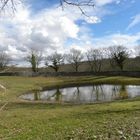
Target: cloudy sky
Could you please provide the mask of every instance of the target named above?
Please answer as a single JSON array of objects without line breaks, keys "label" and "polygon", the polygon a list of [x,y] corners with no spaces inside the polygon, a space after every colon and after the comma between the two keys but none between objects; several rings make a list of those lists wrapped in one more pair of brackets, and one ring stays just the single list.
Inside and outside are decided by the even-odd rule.
[{"label": "cloudy sky", "polygon": [[16,4],[16,11],[14,15],[9,11],[0,15],[0,51],[4,51],[12,57],[16,64],[22,65],[22,60],[27,54],[31,47],[39,50],[43,50],[45,56],[55,51],[62,52],[60,53],[68,52],[72,48],[80,49],[84,52],[91,48],[99,48],[106,47],[114,45],[124,45],[130,49],[140,44],[140,0],[94,0],[95,6],[94,8],[84,7],[84,9],[89,17],[82,15],[78,8],[70,6],[65,5],[64,11],[60,5],[59,0],[23,0],[23,4]]}]

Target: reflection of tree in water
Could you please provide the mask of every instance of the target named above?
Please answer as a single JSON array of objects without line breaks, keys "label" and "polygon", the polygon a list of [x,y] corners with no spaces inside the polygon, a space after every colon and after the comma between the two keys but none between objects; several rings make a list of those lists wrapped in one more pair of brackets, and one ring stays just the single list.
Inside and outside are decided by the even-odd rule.
[{"label": "reflection of tree in water", "polygon": [[105,96],[104,91],[102,85],[93,85],[93,89],[91,93],[91,102],[94,96],[95,93],[95,101],[104,100],[105,100]]},{"label": "reflection of tree in water", "polygon": [[57,88],[55,95],[55,100],[57,101],[61,101],[62,97],[62,93],[61,93],[59,88]]},{"label": "reflection of tree in water", "polygon": [[60,91],[59,87],[57,87],[56,91],[53,95],[48,98],[49,101],[53,96],[55,99],[55,101],[59,102],[58,101],[60,102],[62,99],[62,93]]},{"label": "reflection of tree in water", "polygon": [[116,98],[119,91],[119,90],[118,86],[115,85],[113,86],[111,91],[112,91],[111,99],[112,99]]},{"label": "reflection of tree in water", "polygon": [[35,92],[34,90],[34,100],[40,100],[40,92],[36,90]]},{"label": "reflection of tree in water", "polygon": [[77,86],[75,91],[74,89],[73,96],[73,101],[78,102],[76,103],[80,103],[80,90],[78,86]]},{"label": "reflection of tree in water", "polygon": [[127,99],[129,97],[128,94],[127,89],[126,91],[126,87],[127,86],[123,85],[120,87],[119,96],[118,94],[119,99]]},{"label": "reflection of tree in water", "polygon": [[[51,100],[52,97],[56,98],[55,99],[55,101],[61,101],[62,97],[62,95],[59,88],[57,88],[56,91],[52,96],[48,97],[47,101],[48,99],[48,101]],[[40,100],[40,92],[38,91],[34,91],[33,95],[34,93],[34,100]]]},{"label": "reflection of tree in water", "polygon": [[[52,97],[56,98],[55,99],[55,101],[59,102],[57,101],[61,102],[62,100],[62,93],[59,88],[57,88],[55,93],[46,100],[51,100]],[[79,87],[76,87],[76,88],[73,93],[73,98],[72,96],[71,102],[73,102],[73,101],[78,103],[79,101],[80,103],[80,92]]]},{"label": "reflection of tree in water", "polygon": [[[93,85],[93,87],[91,91],[90,92],[91,96],[90,94],[90,100],[91,98],[90,102],[93,102],[94,96],[96,101],[103,100],[105,99],[105,96],[102,85]],[[82,102],[81,99],[81,92],[79,88],[80,87],[76,87],[76,89],[73,93],[74,97],[73,95],[74,101],[76,101],[78,103]]]}]

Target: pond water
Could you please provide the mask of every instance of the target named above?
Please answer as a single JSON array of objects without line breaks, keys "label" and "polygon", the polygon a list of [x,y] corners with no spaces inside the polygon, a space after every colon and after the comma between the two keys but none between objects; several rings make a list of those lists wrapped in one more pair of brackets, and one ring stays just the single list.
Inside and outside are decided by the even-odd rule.
[{"label": "pond water", "polygon": [[103,102],[117,100],[121,100],[131,98],[133,98],[137,96],[140,96],[140,86],[130,85],[94,85],[90,85],[88,86],[77,86],[73,87],[57,88],[51,90],[41,91],[40,92],[38,91],[32,93],[26,94],[20,96],[21,99],[34,101],[38,100],[50,102],[54,103],[57,102],[76,103],[74,104],[84,103],[88,103]]}]

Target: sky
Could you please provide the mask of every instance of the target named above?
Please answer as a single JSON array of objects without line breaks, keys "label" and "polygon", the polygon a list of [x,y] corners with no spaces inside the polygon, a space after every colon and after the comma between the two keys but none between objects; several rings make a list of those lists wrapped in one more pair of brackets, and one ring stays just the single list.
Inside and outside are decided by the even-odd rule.
[{"label": "sky", "polygon": [[98,49],[115,45],[122,45],[135,52],[135,47],[140,45],[140,0],[94,0],[95,7],[84,7],[84,10],[89,17],[82,15],[79,9],[76,7],[65,5],[63,10],[60,6],[59,0],[22,0],[22,4],[17,1],[15,14],[11,13],[9,9],[5,13],[1,13],[0,18],[0,51],[4,51],[11,57],[15,64],[20,65],[24,64],[24,59],[31,49],[36,49],[42,51],[44,56],[46,56],[56,51],[60,53],[68,53],[70,49],[74,48],[85,52],[91,48]]}]

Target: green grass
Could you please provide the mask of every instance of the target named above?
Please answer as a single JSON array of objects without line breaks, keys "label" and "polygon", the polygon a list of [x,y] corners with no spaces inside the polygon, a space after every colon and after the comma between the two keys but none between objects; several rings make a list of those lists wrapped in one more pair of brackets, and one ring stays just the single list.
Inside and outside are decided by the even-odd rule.
[{"label": "green grass", "polygon": [[122,139],[131,140],[140,140],[140,98],[136,98],[132,100],[119,101],[110,103],[91,104],[83,105],[57,104],[52,104],[22,101],[18,99],[18,96],[28,91],[35,89],[40,89],[43,87],[52,87],[57,85],[59,86],[71,84],[90,83],[97,84],[101,84],[105,83],[110,84],[135,84],[140,85],[140,78],[122,77],[87,77],[81,76],[83,77],[57,77],[53,78],[37,77],[0,77],[0,84],[3,84],[7,89],[4,95],[2,90],[0,90],[0,106],[2,106],[5,102],[9,102],[4,109],[0,113],[0,140],[61,140],[65,139],[68,140],[72,139],[77,140],[118,140]]}]

